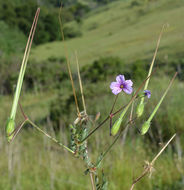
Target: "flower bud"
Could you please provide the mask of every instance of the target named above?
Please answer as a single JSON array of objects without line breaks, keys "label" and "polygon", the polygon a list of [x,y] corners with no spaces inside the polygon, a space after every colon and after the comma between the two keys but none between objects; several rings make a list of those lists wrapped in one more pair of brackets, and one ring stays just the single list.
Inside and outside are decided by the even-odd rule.
[{"label": "flower bud", "polygon": [[122,121],[122,119],[120,118],[117,120],[116,121],[112,127],[111,132],[111,133],[114,137],[118,132],[120,128]]},{"label": "flower bud", "polygon": [[150,123],[151,125],[150,121],[148,121],[144,122],[144,124],[142,126],[141,131],[141,135],[142,135],[146,134],[150,127]]},{"label": "flower bud", "polygon": [[137,117],[141,117],[144,111],[144,103],[141,102],[137,107],[136,111]]},{"label": "flower bud", "polygon": [[6,125],[6,127],[5,131],[6,129],[6,134],[8,142],[10,142],[12,140],[13,136],[13,134],[12,134],[15,128],[15,123],[13,119],[9,118],[8,119]]}]

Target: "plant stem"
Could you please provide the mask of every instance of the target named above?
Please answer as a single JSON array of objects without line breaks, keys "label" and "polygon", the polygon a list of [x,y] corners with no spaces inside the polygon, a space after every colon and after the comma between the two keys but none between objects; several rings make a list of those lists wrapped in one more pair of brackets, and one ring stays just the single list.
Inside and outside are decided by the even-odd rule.
[{"label": "plant stem", "polygon": [[29,119],[27,121],[36,129],[43,134],[53,141],[60,146],[64,148],[73,154],[75,153],[75,152],[71,150],[71,149],[64,145],[56,139],[51,136],[41,129],[34,123]]},{"label": "plant stem", "polygon": [[85,100],[83,91],[83,87],[81,78],[79,65],[77,53],[76,51],[75,54],[76,59],[77,69],[78,77],[80,88],[82,99],[83,106],[85,115],[87,114]]},{"label": "plant stem", "polygon": [[130,190],[133,190],[135,186],[136,183],[138,182],[145,176],[150,172],[153,167],[154,163],[165,149],[174,138],[176,135],[175,133],[165,145],[153,159],[145,169],[143,172],[139,177],[134,180],[131,186]]},{"label": "plant stem", "polygon": [[103,160],[106,155],[111,149],[117,141],[122,134],[128,129],[131,124],[134,124],[132,123],[136,120],[134,119],[130,120],[129,120],[125,126],[125,129],[122,129],[119,133],[115,138],[111,144],[110,145],[105,151],[102,155],[101,159],[96,163],[96,166],[98,166],[102,160]]},{"label": "plant stem", "polygon": [[66,57],[67,67],[69,75],[71,82],[73,93],[76,106],[77,113],[78,117],[80,115],[79,106],[76,94],[74,83],[72,75],[70,63],[69,58],[68,50],[67,46],[65,42],[65,38],[63,30],[63,25],[61,17],[62,10],[62,6],[61,4],[59,11],[59,21],[61,33],[62,40],[64,45],[65,57]]},{"label": "plant stem", "polygon": [[111,117],[109,116],[107,116],[106,119],[105,119],[92,131],[83,139],[79,142],[82,143],[86,140],[98,129]]},{"label": "plant stem", "polygon": [[92,190],[96,190],[94,183],[93,173],[91,171],[90,173],[90,177],[92,188]]}]

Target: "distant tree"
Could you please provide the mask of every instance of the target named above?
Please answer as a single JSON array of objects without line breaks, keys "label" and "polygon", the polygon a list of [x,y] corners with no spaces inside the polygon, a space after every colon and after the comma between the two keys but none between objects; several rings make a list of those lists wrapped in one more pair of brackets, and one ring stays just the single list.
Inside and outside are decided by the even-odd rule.
[{"label": "distant tree", "polygon": [[16,24],[16,15],[13,4],[12,5],[11,1],[7,0],[8,1],[4,1],[0,3],[0,19],[7,23],[8,25],[13,26]]},{"label": "distant tree", "polygon": [[47,33],[48,31],[50,38],[49,36],[49,41],[53,41],[59,38],[59,25],[57,16],[56,16],[52,14],[47,14],[44,19],[45,26],[44,28]]},{"label": "distant tree", "polygon": [[88,6],[81,3],[76,3],[76,4],[70,7],[69,10],[72,12],[76,19],[79,17],[81,18],[82,17],[88,12],[90,11],[90,8]]},{"label": "distant tree", "polygon": [[99,4],[106,4],[112,1],[113,0],[94,0]]}]

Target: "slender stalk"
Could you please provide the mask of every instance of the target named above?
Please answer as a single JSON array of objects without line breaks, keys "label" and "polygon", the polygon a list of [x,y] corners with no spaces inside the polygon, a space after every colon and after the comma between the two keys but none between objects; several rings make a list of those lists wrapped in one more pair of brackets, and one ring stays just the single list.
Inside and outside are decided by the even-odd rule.
[{"label": "slender stalk", "polygon": [[36,129],[43,134],[53,141],[60,146],[67,150],[73,154],[74,154],[74,150],[73,152],[71,149],[64,145],[56,139],[51,136],[41,129],[34,123],[29,119],[27,121]]},{"label": "slender stalk", "polygon": [[131,124],[137,119],[135,118],[130,121],[130,119],[125,126],[125,129],[121,130],[118,135],[117,135],[113,141],[110,145],[105,151],[102,155],[100,160],[96,163],[96,165],[97,167],[100,163],[111,149],[117,141],[122,134],[126,131],[130,124]]},{"label": "slender stalk", "polygon": [[19,126],[10,134],[9,135],[9,136],[13,135],[12,139],[9,141],[12,142],[13,141],[19,132],[26,123],[27,121],[27,119],[23,121],[20,126]]},{"label": "slender stalk", "polygon": [[160,151],[153,159],[150,164],[153,165],[154,163],[162,153],[172,140],[175,138],[176,134],[174,134],[170,139]]},{"label": "slender stalk", "polygon": [[94,173],[90,172],[90,179],[92,187],[92,190],[96,190],[94,182],[93,174]]},{"label": "slender stalk", "polygon": [[119,95],[118,93],[115,97],[115,99],[111,109],[110,114],[112,113],[117,100],[117,99]]},{"label": "slender stalk", "polygon": [[155,162],[161,154],[166,148],[175,137],[176,135],[175,133],[165,145],[153,159],[145,169],[143,172],[139,177],[134,180],[131,186],[130,190],[133,190],[135,186],[135,184],[139,182],[142,178],[148,174],[151,170],[152,169]]},{"label": "slender stalk", "polygon": [[112,122],[113,114],[112,113],[114,109],[117,99],[119,94],[118,93],[115,97],[114,103],[113,103],[109,116],[110,114],[110,132],[109,130],[110,137],[112,135],[111,132],[112,126]]},{"label": "slender stalk", "polygon": [[80,72],[79,64],[78,59],[77,52],[75,52],[76,61],[77,67],[78,76],[80,88],[82,99],[85,116],[87,114],[85,101],[84,96],[82,82]]},{"label": "slender stalk", "polygon": [[63,30],[63,26],[61,16],[62,10],[62,6],[61,4],[59,11],[59,21],[61,33],[62,38],[64,45],[65,55],[67,63],[68,73],[69,71],[69,76],[71,81],[73,93],[75,101],[77,113],[79,117],[80,114],[79,107],[77,98],[75,89],[72,75],[71,70],[69,58],[68,53],[68,49],[65,43],[65,39]]},{"label": "slender stalk", "polygon": [[134,102],[136,101],[133,101],[132,104],[129,118],[129,121],[131,121],[133,116],[134,106]]},{"label": "slender stalk", "polygon": [[110,117],[111,116],[107,116],[106,119],[105,119],[93,130],[82,140],[81,141],[80,143],[82,143],[86,140],[97,130],[105,123],[106,123],[106,122]]}]

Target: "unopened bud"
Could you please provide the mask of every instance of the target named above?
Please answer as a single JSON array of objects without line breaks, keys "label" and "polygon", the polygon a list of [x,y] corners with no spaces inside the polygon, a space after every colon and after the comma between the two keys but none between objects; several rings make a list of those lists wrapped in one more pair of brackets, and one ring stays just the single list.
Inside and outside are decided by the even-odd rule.
[{"label": "unopened bud", "polygon": [[117,120],[116,121],[112,127],[111,132],[111,133],[114,137],[118,132],[120,128],[122,121],[122,119],[120,118]]},{"label": "unopened bud", "polygon": [[15,123],[13,119],[9,118],[8,118],[6,126],[6,134],[8,142],[10,142],[12,140],[13,136],[13,134],[12,134],[15,129]]},{"label": "unopened bud", "polygon": [[146,134],[150,127],[150,124],[152,124],[148,121],[144,122],[144,124],[142,126],[141,131],[141,135],[142,135]]},{"label": "unopened bud", "polygon": [[137,107],[136,111],[137,117],[141,117],[144,111],[144,103],[141,102]]}]

